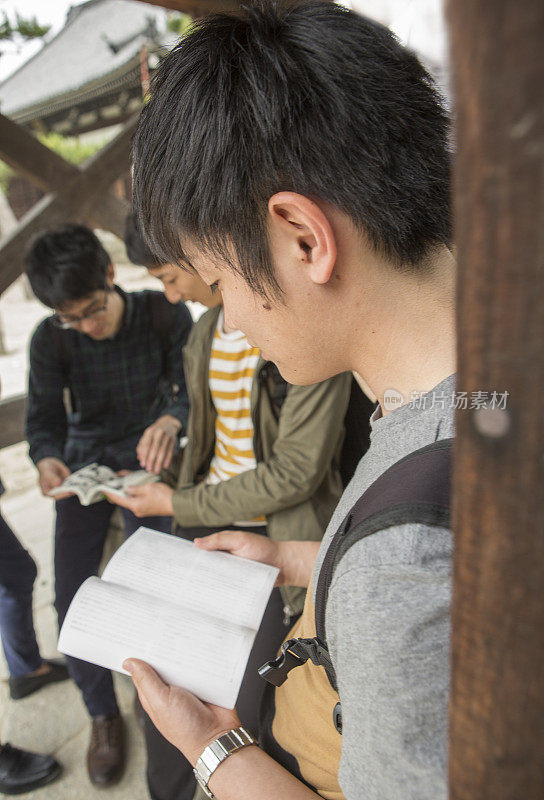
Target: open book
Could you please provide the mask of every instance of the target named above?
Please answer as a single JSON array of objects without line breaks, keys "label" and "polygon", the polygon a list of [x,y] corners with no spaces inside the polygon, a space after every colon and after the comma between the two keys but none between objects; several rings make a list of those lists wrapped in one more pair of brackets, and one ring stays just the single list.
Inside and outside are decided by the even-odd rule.
[{"label": "open book", "polygon": [[188,689],[203,700],[228,708],[234,707],[251,648],[278,573],[276,568],[223,553],[199,550],[192,542],[141,527],[122,545],[109,562],[101,578],[91,577],[84,582],[73,599],[61,630],[58,647],[61,652],[121,672],[124,659],[131,656],[149,662],[168,683]]},{"label": "open book", "polygon": [[71,492],[77,495],[81,504],[87,506],[103,499],[105,491],[121,496],[125,496],[126,487],[139,485],[160,480],[159,476],[142,470],[131,472],[125,476],[120,477],[110,468],[97,463],[93,463],[74,472],[59,486],[49,491],[50,497],[66,492]]}]

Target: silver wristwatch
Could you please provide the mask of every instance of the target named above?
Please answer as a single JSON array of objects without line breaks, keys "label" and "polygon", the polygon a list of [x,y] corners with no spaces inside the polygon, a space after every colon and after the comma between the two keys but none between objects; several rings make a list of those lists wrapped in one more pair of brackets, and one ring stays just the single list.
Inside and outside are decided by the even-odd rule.
[{"label": "silver wristwatch", "polygon": [[208,787],[208,783],[212,774],[221,763],[230,755],[240,749],[252,745],[259,744],[246,729],[240,727],[220,736],[207,746],[197,761],[193,771],[196,779],[210,800],[215,800],[215,796]]}]

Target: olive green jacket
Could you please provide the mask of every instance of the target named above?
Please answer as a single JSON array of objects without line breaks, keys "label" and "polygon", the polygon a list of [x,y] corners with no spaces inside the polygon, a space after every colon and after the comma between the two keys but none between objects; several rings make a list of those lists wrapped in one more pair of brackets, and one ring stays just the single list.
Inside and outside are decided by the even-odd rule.
[{"label": "olive green jacket", "polygon": [[[351,375],[345,373],[321,383],[309,386],[290,386],[278,417],[266,389],[267,362],[259,358],[252,386],[250,401],[254,433],[254,447],[257,467],[213,486],[204,482],[214,451],[216,414],[209,389],[209,365],[212,342],[220,310],[219,306],[208,311],[195,324],[183,352],[185,374],[190,403],[186,447],[163,475],[163,480],[174,487],[173,508],[175,522],[180,526],[229,526],[236,520],[250,520],[262,515],[266,516],[268,535],[275,540],[321,540],[343,489],[337,466],[344,435],[343,423],[349,398]],[[281,587],[287,615],[299,613],[303,606],[304,590],[293,587]]]}]

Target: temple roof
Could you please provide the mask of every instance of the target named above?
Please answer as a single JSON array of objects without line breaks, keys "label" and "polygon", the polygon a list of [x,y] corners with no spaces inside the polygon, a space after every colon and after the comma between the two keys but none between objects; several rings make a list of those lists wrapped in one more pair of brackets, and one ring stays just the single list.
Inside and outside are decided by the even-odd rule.
[{"label": "temple roof", "polygon": [[139,55],[143,43],[156,48],[167,40],[172,41],[172,35],[165,32],[165,10],[134,0],[89,0],[83,4],[70,7],[63,29],[38,52],[0,85],[0,111],[21,124],[61,114],[75,105],[87,104],[135,82],[139,81]]}]

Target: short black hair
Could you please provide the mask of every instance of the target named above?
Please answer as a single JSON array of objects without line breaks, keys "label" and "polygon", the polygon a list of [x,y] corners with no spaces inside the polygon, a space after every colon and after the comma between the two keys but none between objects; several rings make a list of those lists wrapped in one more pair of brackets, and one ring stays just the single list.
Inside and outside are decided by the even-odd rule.
[{"label": "short black hair", "polygon": [[153,254],[141,234],[137,219],[135,214],[129,213],[126,220],[125,227],[124,241],[128,257],[132,263],[145,266],[151,269],[160,266],[164,263],[157,259]]},{"label": "short black hair", "polygon": [[432,79],[414,54],[402,46],[390,30],[332,2],[311,1],[292,5],[268,2],[244,9],[239,16],[218,14],[199,20],[163,61],[154,78],[150,102],[145,106],[134,140],[134,207],[152,250],[165,262],[187,262],[182,238],[224,259],[257,291],[278,290],[269,252],[266,225],[268,200],[277,191],[288,190],[329,202],[348,215],[375,248],[402,269],[419,267],[433,247],[451,242],[448,118]]},{"label": "short black hair", "polygon": [[104,287],[108,268],[111,262],[110,257],[96,236],[90,229],[78,224],[69,224],[40,234],[31,244],[25,258],[26,272],[34,294],[45,305],[55,309],[62,309],[66,303],[79,300]]}]

